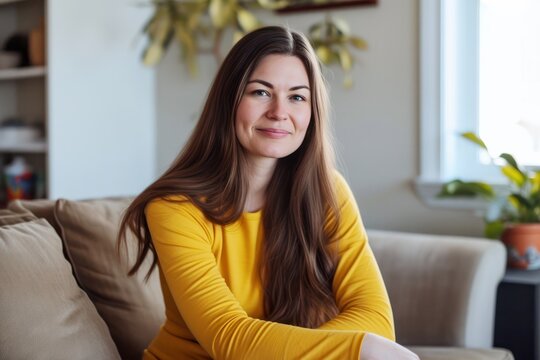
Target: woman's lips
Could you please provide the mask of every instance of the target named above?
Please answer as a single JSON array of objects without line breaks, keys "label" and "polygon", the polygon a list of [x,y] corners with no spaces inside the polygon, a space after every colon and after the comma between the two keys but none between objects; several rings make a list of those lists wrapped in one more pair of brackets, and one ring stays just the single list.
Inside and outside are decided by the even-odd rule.
[{"label": "woman's lips", "polygon": [[285,137],[290,134],[290,132],[285,130],[280,129],[266,128],[256,128],[256,131],[265,136],[271,138],[275,139],[279,139]]}]

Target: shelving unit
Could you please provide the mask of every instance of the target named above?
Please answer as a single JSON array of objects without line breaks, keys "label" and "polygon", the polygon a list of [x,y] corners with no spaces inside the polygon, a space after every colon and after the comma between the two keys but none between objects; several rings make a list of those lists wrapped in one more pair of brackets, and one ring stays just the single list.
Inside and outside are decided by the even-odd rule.
[{"label": "shelving unit", "polygon": [[[151,9],[138,8],[126,1],[100,2],[89,1],[76,3],[71,0],[0,0],[0,48],[12,34],[29,32],[43,23],[46,37],[45,45],[46,65],[12,69],[0,69],[0,121],[16,118],[38,128],[43,135],[40,140],[29,144],[19,144],[4,132],[0,138],[0,175],[14,157],[21,156],[30,164],[37,176],[36,191],[39,197],[55,199],[59,198],[82,199],[112,196],[134,195],[146,187],[155,178],[155,91],[153,71],[142,65],[140,61],[141,46],[136,48],[131,45],[134,35],[140,31],[140,26],[151,14]],[[5,193],[0,176],[0,208]]]},{"label": "shelving unit", "polygon": [[[22,156],[31,167],[40,183],[36,182],[35,187],[38,191],[36,197],[47,197],[48,164],[47,117],[46,109],[47,99],[46,89],[47,85],[47,67],[42,65],[36,66],[30,66],[15,68],[0,69],[0,123],[7,119],[14,118],[22,120],[26,124],[37,127],[43,130],[42,138],[28,143],[13,143],[0,140],[0,207],[5,206],[7,200],[4,176],[4,168],[17,156]],[[0,0],[0,47],[3,47],[8,38],[15,34],[25,34],[29,37],[32,30],[38,28],[45,19],[46,0]]]}]

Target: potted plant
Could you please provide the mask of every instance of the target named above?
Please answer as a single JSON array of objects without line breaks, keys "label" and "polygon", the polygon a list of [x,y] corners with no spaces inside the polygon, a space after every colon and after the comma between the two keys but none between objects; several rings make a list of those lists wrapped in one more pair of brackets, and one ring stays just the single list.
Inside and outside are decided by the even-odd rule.
[{"label": "potted plant", "polygon": [[[540,170],[527,169],[519,165],[513,156],[507,153],[503,153],[496,158],[490,157],[493,163],[500,167],[502,173],[508,180],[507,186],[495,187],[484,182],[476,181],[464,181],[457,179],[444,183],[438,197],[481,197],[489,202],[485,216],[485,237],[500,239],[505,243],[508,253],[508,263],[510,267],[525,269],[540,269]],[[464,132],[461,136],[480,147],[489,154],[486,144],[476,134],[469,132]]]}]

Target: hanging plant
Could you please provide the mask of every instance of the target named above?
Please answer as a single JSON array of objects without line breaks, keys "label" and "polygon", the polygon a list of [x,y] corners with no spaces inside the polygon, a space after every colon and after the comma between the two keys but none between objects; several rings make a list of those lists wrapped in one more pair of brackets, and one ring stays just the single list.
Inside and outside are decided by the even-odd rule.
[{"label": "hanging plant", "polygon": [[[173,40],[177,41],[180,47],[182,59],[186,64],[190,73],[194,75],[198,72],[197,65],[197,56],[201,53],[212,53],[218,62],[222,60],[221,51],[221,42],[225,31],[230,28],[233,32],[233,42],[237,42],[247,33],[263,25],[250,10],[253,8],[275,10],[291,5],[295,1],[289,0],[187,0],[155,0],[151,3],[155,8],[154,13],[143,28],[143,32],[148,38],[148,44],[143,53],[143,63],[149,66],[156,65],[162,58]],[[344,20],[327,18],[323,21],[310,27],[308,35],[321,61],[328,65],[338,63],[345,73],[344,86],[351,87],[353,83],[351,75],[354,59],[349,49],[349,44],[361,50],[367,47],[366,42],[362,38],[351,35],[348,24]],[[313,3],[323,3],[329,0],[309,0]]]},{"label": "hanging plant", "polygon": [[327,16],[325,20],[310,27],[308,34],[314,48],[320,60],[326,65],[339,64],[345,74],[343,83],[346,88],[351,88],[353,84],[351,70],[354,64],[354,58],[351,52],[351,47],[362,50],[367,49],[367,42],[363,39],[359,37],[351,35],[350,29],[347,23],[343,20]]}]

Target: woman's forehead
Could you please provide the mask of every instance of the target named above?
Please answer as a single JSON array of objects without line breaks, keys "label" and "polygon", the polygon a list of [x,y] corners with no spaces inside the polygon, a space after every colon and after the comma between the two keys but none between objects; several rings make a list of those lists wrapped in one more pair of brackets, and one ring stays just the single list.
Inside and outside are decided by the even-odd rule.
[{"label": "woman's forehead", "polygon": [[310,83],[307,71],[303,62],[299,57],[292,55],[271,54],[264,57],[257,64],[247,80],[249,82],[260,80],[260,81],[274,85],[280,85],[294,87],[304,86],[309,88]]}]

